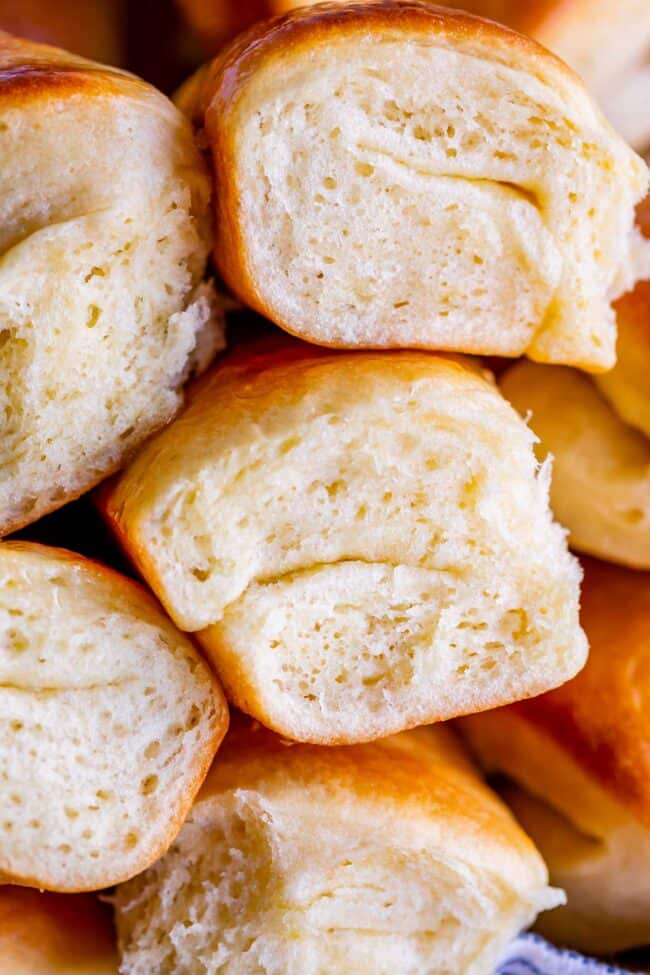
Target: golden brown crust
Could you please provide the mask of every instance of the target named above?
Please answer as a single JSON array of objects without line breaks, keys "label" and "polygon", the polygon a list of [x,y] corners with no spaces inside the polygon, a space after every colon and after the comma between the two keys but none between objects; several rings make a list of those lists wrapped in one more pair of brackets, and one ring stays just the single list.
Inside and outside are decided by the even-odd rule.
[{"label": "golden brown crust", "polygon": [[73,94],[81,90],[89,94],[118,94],[135,88],[141,93],[150,87],[135,77],[117,68],[108,68],[54,47],[20,39],[0,30],[0,98],[9,101],[25,98],[49,95],[63,96]]},{"label": "golden brown crust", "polygon": [[[581,87],[577,77],[561,61],[532,40],[490,21],[416,0],[378,0],[371,2],[326,3],[299,9],[256,25],[229,45],[217,59],[203,68],[181,89],[177,102],[199,128],[204,126],[212,158],[215,187],[215,231],[214,258],[226,283],[245,304],[268,317],[271,312],[258,290],[250,270],[240,215],[242,204],[237,178],[235,137],[238,130],[238,114],[246,97],[249,78],[269,63],[311,52],[317,46],[331,44],[350,36],[377,33],[435,36],[441,45],[461,46],[468,52],[509,66],[525,64],[527,70],[545,77],[551,76],[557,84]],[[296,330],[275,314],[273,320],[289,333]],[[341,347],[341,343],[332,342],[332,347]]]},{"label": "golden brown crust", "polygon": [[650,825],[650,573],[631,571],[585,557],[581,620],[590,642],[590,655],[583,672],[563,686],[536,698],[511,705],[506,708],[516,717],[531,724],[566,750],[578,764],[621,804],[630,808],[641,821]]},{"label": "golden brown crust", "polygon": [[[511,863],[519,856],[530,858],[529,869],[537,871],[536,855],[533,845],[499,801],[479,777],[460,744],[448,729],[440,726],[419,729],[361,745],[324,747],[292,742],[284,739],[243,715],[235,714],[223,746],[197,799],[193,819],[209,817],[212,803],[219,803],[222,795],[234,789],[258,791],[265,795],[282,794],[292,787],[307,796],[310,789],[326,788],[333,801],[336,791],[347,802],[355,801],[370,811],[375,803],[379,811],[396,810],[403,819],[432,823],[445,821],[451,846],[455,836],[466,854],[496,864],[501,856]],[[482,837],[474,850],[466,850],[467,835]]]},{"label": "golden brown crust", "polygon": [[0,970],[7,975],[107,975],[117,975],[118,963],[114,932],[109,910],[94,897],[87,895],[68,896],[41,892],[20,887],[6,886],[0,889]]}]

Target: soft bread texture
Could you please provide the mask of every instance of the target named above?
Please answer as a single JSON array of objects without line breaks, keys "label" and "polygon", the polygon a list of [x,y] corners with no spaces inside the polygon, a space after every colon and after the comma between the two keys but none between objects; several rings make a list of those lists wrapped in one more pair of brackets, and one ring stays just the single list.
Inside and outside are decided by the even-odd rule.
[{"label": "soft bread texture", "polygon": [[574,680],[537,699],[461,720],[460,726],[486,769],[505,773],[515,784],[506,792],[524,826],[536,842],[548,864],[552,881],[567,889],[568,903],[542,920],[543,931],[555,939],[592,952],[607,952],[647,944],[650,930],[650,726],[650,574],[636,572],[586,559],[582,601],[582,620],[590,642],[590,657],[583,671]]},{"label": "soft bread texture", "polygon": [[650,569],[650,440],[620,418],[589,377],[569,368],[520,362],[499,377],[502,392],[521,414],[529,418],[530,425],[541,441],[537,449],[540,461],[552,455],[551,503],[555,516],[570,531],[570,544],[580,551],[608,560],[643,569]]},{"label": "soft bread texture", "polygon": [[212,290],[201,283],[209,246],[209,182],[187,121],[162,94],[132,76],[82,60],[58,50],[24,42],[0,33],[0,366],[1,373],[0,532],[6,534],[85,491],[122,464],[143,439],[171,418],[181,404],[181,385],[190,370],[203,364],[223,342]]},{"label": "soft bread texture", "polygon": [[283,338],[242,347],[216,365],[195,388],[186,411],[144,450],[100,502],[123,545],[181,629],[195,631],[236,705],[288,737],[320,743],[353,743],[537,693],[570,678],[582,665],[587,648],[578,621],[579,570],[548,510],[547,477],[536,470],[531,433],[486,377],[469,365],[424,353],[329,353]]},{"label": "soft bread texture", "polygon": [[119,65],[125,56],[124,19],[124,0],[56,0],[56,4],[48,0],[0,0],[0,29],[23,38],[56,46],[105,64]]},{"label": "soft bread texture", "polygon": [[577,71],[597,99],[612,123],[630,144],[640,151],[650,147],[650,115],[647,108],[650,97],[650,6],[646,0],[514,0],[449,0],[448,6],[457,7],[494,19],[532,36],[557,54]]},{"label": "soft bread texture", "polygon": [[575,74],[532,41],[489,22],[425,4],[387,2],[329,5],[299,11],[251,30],[184,86],[177,101],[204,131],[213,158],[217,226],[214,256],[224,278],[240,299],[287,330],[321,345],[351,347],[414,347],[533,358],[601,370],[614,364],[615,326],[610,301],[633,284],[633,207],[647,187],[647,168],[602,118]]},{"label": "soft bread texture", "polygon": [[[621,297],[616,304],[618,333],[617,350],[617,362],[614,368],[598,378],[598,386],[623,419],[650,438],[650,281],[640,281],[633,291]],[[650,239],[650,197],[646,197],[637,209],[637,222],[644,236]]]},{"label": "soft bread texture", "polygon": [[165,851],[178,832],[227,727],[227,708],[219,687],[191,642],[174,628],[151,597],[136,584],[109,569],[64,551],[9,541],[0,546],[0,725],[0,878],[25,885],[60,891],[100,889],[140,872]]},{"label": "soft bread texture", "polygon": [[118,975],[118,965],[116,941],[109,911],[92,895],[65,895],[48,893],[12,886],[0,887],[0,971],[5,975]]},{"label": "soft bread texture", "polygon": [[497,958],[511,937],[539,912],[559,902],[559,892],[548,889],[545,868],[533,846],[470,766],[458,743],[445,728],[421,729],[369,745],[327,749],[289,743],[260,728],[241,723],[230,733],[180,836],[165,857],[143,875],[116,889],[115,904],[123,975],[199,975],[203,973],[278,975],[315,975],[319,973],[373,975],[491,975]]}]

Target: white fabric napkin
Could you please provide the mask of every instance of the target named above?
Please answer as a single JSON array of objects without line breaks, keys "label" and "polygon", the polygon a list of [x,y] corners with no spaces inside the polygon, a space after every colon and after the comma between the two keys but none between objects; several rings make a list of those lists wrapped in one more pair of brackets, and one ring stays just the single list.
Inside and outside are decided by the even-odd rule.
[{"label": "white fabric napkin", "polygon": [[495,975],[629,975],[623,969],[587,958],[573,951],[561,950],[553,947],[540,937],[533,934],[524,934],[514,941],[503,956]]}]

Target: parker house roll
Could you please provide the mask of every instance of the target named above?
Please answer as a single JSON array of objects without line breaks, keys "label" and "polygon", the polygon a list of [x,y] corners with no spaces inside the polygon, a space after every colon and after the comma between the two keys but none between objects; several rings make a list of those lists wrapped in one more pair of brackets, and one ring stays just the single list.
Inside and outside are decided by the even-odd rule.
[{"label": "parker house roll", "polygon": [[236,705],[289,738],[326,744],[362,741],[539,693],[571,677],[583,664],[587,646],[578,622],[579,570],[548,510],[546,475],[538,472],[532,449],[533,436],[490,381],[469,365],[424,353],[330,353],[284,338],[241,347],[218,363],[197,387],[184,414],[148,445],[100,502],[124,547],[180,627],[196,633]]},{"label": "parker house roll", "polygon": [[105,567],[67,552],[26,543],[8,542],[0,546],[0,880],[57,891],[95,890],[125,879],[149,866],[172,843],[206,774],[227,726],[227,709],[220,689],[191,642],[176,630],[151,597],[134,582]]},{"label": "parker house roll", "polygon": [[643,569],[650,569],[650,439],[621,419],[590,378],[573,369],[522,362],[511,367],[499,377],[502,392],[521,414],[529,418],[530,426],[540,439],[537,449],[540,461],[552,455],[551,503],[555,516],[570,532],[570,544],[577,549],[604,559]]},{"label": "parker house roll", "polygon": [[109,912],[96,898],[89,894],[69,895],[46,893],[14,886],[0,887],[0,971],[5,975],[118,975],[118,962],[115,935]]},{"label": "parker house roll", "polygon": [[567,890],[567,905],[545,916],[539,927],[554,940],[593,952],[610,952],[647,944],[650,939],[650,634],[650,574],[636,572],[586,559],[582,602],[582,620],[590,642],[590,658],[578,678],[539,698],[461,720],[460,726],[487,770],[505,773],[513,783],[506,793],[519,819],[538,846],[549,867],[552,881]]},{"label": "parker house roll", "polygon": [[231,731],[180,835],[167,854],[148,871],[117,889],[115,903],[122,975],[198,975],[207,971],[235,975],[257,972],[267,975],[344,975],[447,975],[492,975],[496,959],[510,939],[539,912],[562,901],[561,892],[549,889],[542,859],[504,807],[478,777],[451,732],[444,728],[420,729],[365,746],[324,749],[290,743],[257,726],[242,722]]},{"label": "parker house roll", "polygon": [[287,330],[318,344],[346,347],[415,347],[533,358],[601,370],[614,364],[615,325],[610,300],[633,285],[633,207],[647,187],[647,167],[607,124],[574,74],[539,45],[495,24],[420,2],[329,5],[301,10],[253,29],[183,87],[178,102],[193,118],[212,152],[217,228],[214,256],[225,280],[241,300]]},{"label": "parker house roll", "polygon": [[448,0],[447,5],[464,9],[500,21],[534,37],[561,57],[578,72],[601,105],[609,119],[631,145],[640,150],[650,147],[650,115],[647,108],[650,97],[650,5],[644,0],[524,0]]},{"label": "parker house roll", "polygon": [[222,334],[214,318],[212,291],[201,283],[209,246],[209,182],[187,121],[163,95],[132,76],[0,33],[0,369],[3,379],[0,389],[0,533],[7,533],[80,494],[118,467],[142,440],[171,418],[181,403],[181,386],[189,371],[209,359]]}]

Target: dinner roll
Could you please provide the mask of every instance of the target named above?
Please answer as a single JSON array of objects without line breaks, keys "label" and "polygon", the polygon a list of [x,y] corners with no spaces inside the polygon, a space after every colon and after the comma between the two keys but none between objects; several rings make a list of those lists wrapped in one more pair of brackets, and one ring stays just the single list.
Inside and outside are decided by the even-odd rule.
[{"label": "dinner roll", "polygon": [[0,533],[7,533],[82,493],[124,462],[138,444],[173,415],[181,403],[181,386],[189,371],[209,359],[221,334],[212,313],[213,295],[201,282],[209,246],[208,221],[209,184],[187,122],[164,96],[132,76],[0,33],[0,370],[1,374]]},{"label": "dinner roll", "polygon": [[593,381],[576,370],[521,362],[508,369],[499,379],[503,393],[523,416],[530,416],[530,425],[541,441],[537,448],[539,459],[552,455],[551,505],[558,520],[569,529],[571,545],[581,551],[638,568],[650,569],[650,440],[624,422],[601,395]]},{"label": "dinner roll", "polygon": [[91,890],[111,885],[144,869],[166,850],[180,828],[226,729],[228,712],[221,691],[191,642],[176,630],[145,590],[112,570],[65,551],[27,543],[9,542],[0,545],[0,780],[0,879],[57,891]]},{"label": "dinner roll", "polygon": [[108,911],[91,895],[66,895],[46,893],[14,886],[0,887],[0,971],[5,975],[117,975],[118,965],[114,931]]},{"label": "dinner roll", "polygon": [[214,256],[226,281],[241,300],[287,330],[321,345],[351,347],[417,347],[513,356],[525,353],[538,360],[570,363],[596,372],[614,364],[615,325],[610,300],[633,285],[633,207],[647,187],[647,167],[607,125],[572,72],[533,42],[496,25],[419,2],[332,5],[302,10],[249,32],[185,85],[178,102],[194,119],[211,149],[216,190],[216,238]]},{"label": "dinner roll", "polygon": [[500,21],[534,37],[561,57],[578,72],[597,99],[610,120],[630,144],[641,150],[650,146],[650,115],[647,108],[650,97],[650,4],[645,0],[521,0],[446,0],[446,5],[461,8]]},{"label": "dinner roll", "polygon": [[648,943],[650,932],[650,627],[650,576],[586,559],[582,603],[582,620],[590,642],[590,659],[580,675],[562,687],[539,698],[461,720],[460,725],[487,770],[503,772],[516,784],[506,792],[527,831],[533,837],[549,866],[552,881],[567,890],[568,904],[544,917],[539,927],[553,939],[591,952],[610,952]]},{"label": "dinner roll", "polygon": [[203,973],[285,975],[394,975],[493,974],[496,958],[511,938],[541,911],[560,902],[561,892],[548,889],[545,867],[533,846],[475,772],[447,729],[421,729],[369,745],[327,749],[291,744],[258,727],[243,723],[231,732],[181,833],[168,853],[144,874],[117,888],[115,903],[122,975],[199,975]]},{"label": "dinner roll", "polygon": [[533,435],[487,379],[471,366],[425,353],[331,353],[283,338],[246,346],[224,359],[199,383],[184,414],[143,450],[101,503],[125,549],[180,627],[196,633],[236,705],[289,738],[325,744],[363,741],[541,692],[571,677],[583,664],[587,645],[578,624],[579,570],[548,510],[547,476],[538,473],[532,449]]}]

